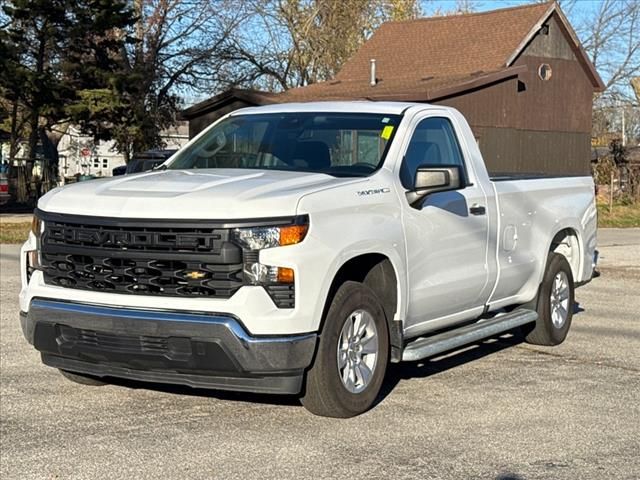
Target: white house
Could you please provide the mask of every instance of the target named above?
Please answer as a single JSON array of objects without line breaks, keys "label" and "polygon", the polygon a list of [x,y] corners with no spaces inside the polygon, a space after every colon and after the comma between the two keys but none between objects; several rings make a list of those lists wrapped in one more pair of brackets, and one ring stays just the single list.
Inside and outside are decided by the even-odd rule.
[{"label": "white house", "polygon": [[[113,168],[124,164],[124,156],[117,151],[113,141],[103,141],[95,144],[91,136],[82,135],[78,128],[71,126],[60,141],[58,147],[60,176],[68,178],[79,174],[84,175],[111,176]],[[179,149],[188,142],[188,126],[186,122],[182,122],[165,130],[160,134],[166,149]]]}]

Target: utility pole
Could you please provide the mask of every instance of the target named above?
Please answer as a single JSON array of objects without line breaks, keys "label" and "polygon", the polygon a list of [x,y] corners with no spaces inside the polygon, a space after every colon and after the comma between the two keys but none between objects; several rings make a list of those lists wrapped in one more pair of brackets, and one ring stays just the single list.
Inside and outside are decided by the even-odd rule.
[{"label": "utility pole", "polygon": [[625,117],[625,113],[624,104],[621,103],[621,112],[622,116],[621,121],[622,133],[621,131],[622,139],[621,137],[622,142],[622,146],[625,147],[626,145],[626,130]]}]

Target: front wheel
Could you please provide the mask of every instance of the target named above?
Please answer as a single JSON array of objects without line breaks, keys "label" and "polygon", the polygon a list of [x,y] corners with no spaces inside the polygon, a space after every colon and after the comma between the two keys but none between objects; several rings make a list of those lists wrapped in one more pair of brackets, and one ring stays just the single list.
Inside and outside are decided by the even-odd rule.
[{"label": "front wheel", "polygon": [[367,411],[374,403],[382,385],[389,357],[389,338],[386,319],[383,308],[373,291],[363,284],[349,281],[344,283],[337,291],[328,310],[314,363],[307,373],[305,393],[301,400],[306,409],[317,415],[342,418],[352,417]]}]

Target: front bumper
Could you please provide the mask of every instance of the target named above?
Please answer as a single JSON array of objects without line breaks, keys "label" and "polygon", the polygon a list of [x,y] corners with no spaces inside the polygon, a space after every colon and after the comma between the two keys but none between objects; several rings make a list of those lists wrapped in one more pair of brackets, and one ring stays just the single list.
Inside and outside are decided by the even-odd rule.
[{"label": "front bumper", "polygon": [[316,334],[310,334],[269,337],[250,336],[236,318],[226,315],[146,310],[110,307],[36,298],[31,301],[28,313],[21,313],[21,325],[26,338],[42,355],[43,363],[56,368],[102,377],[114,377],[145,381],[186,385],[196,387],[267,393],[295,394],[300,392],[305,369],[311,364],[316,344]]}]

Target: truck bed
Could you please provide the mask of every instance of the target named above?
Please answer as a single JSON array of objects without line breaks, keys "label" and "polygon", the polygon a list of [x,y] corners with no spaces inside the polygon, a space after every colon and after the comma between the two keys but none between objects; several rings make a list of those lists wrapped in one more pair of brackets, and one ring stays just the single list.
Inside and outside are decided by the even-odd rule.
[{"label": "truck bed", "polygon": [[591,278],[592,270],[592,261],[596,244],[596,223],[597,215],[594,200],[594,185],[591,176],[558,176],[544,175],[535,176],[518,174],[509,176],[491,177],[498,202],[500,230],[498,257],[500,276],[494,298],[501,298],[514,282],[522,283],[524,278],[528,278],[528,284],[523,285],[523,290],[534,288],[541,280],[543,267],[537,259],[544,258],[549,250],[551,239],[563,229],[572,229],[582,241],[576,246],[580,257],[571,259],[575,282],[584,282]]},{"label": "truck bed", "polygon": [[554,174],[535,172],[530,173],[514,172],[489,172],[490,180],[496,182],[504,181],[521,180],[551,179],[554,178],[562,178],[581,177],[586,175],[568,174]]}]

